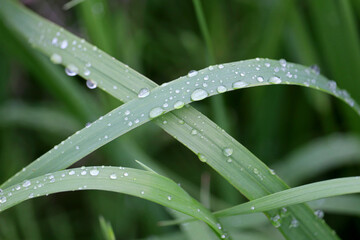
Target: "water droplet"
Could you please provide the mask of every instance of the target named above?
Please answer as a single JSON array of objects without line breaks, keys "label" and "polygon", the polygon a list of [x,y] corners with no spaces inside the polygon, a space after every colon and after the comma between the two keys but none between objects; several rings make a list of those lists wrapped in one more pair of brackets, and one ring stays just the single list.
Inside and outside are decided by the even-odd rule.
[{"label": "water droplet", "polygon": [[170,201],[172,198],[173,197],[169,196],[166,198]]},{"label": "water droplet", "polygon": [[257,79],[258,82],[263,82],[264,80],[265,79],[261,76],[258,76]]},{"label": "water droplet", "polygon": [[270,78],[269,81],[269,82],[274,84],[278,84],[282,82],[280,78],[276,76],[274,76]]},{"label": "water droplet", "polygon": [[60,45],[60,48],[63,49],[67,48],[68,44],[68,41],[67,40],[63,40]]},{"label": "water droplet", "polygon": [[149,117],[152,119],[155,118],[159,116],[165,112],[164,109],[163,109],[160,107],[155,107],[157,108],[153,108],[149,113]]},{"label": "water droplet", "polygon": [[91,169],[93,170],[90,170],[90,175],[93,176],[97,176],[99,174],[99,170],[95,169]]},{"label": "water droplet", "polygon": [[78,69],[75,65],[71,64],[69,64],[65,69],[65,73],[69,76],[76,76],[78,73]]},{"label": "water droplet", "polygon": [[293,218],[289,226],[289,228],[297,228],[299,225],[299,221],[297,219]]},{"label": "water droplet", "polygon": [[270,173],[270,174],[275,175],[276,174],[274,170],[273,169],[269,169]]},{"label": "water droplet", "polygon": [[195,70],[191,70],[190,72],[189,70],[188,77],[193,77],[197,75],[199,73]]},{"label": "water droplet", "polygon": [[250,209],[252,210],[255,210],[255,207],[253,206],[252,205]]},{"label": "water droplet", "polygon": [[270,67],[270,63],[265,63],[266,68],[267,67]]},{"label": "water droplet", "polygon": [[231,156],[233,153],[233,149],[231,148],[227,148],[223,149],[223,154],[227,157]]},{"label": "water droplet", "polygon": [[123,175],[126,177],[129,175],[126,171]]},{"label": "water droplet", "polygon": [[324,212],[321,210],[317,210],[313,213],[319,218],[322,219],[324,216]]},{"label": "water droplet", "polygon": [[205,156],[203,154],[199,153],[198,156],[199,160],[202,162],[206,162],[207,160]]},{"label": "water droplet", "polygon": [[72,169],[69,173],[70,176],[75,174],[75,171],[73,170]]},{"label": "water droplet", "polygon": [[335,91],[337,87],[337,83],[334,81],[330,80],[328,83],[328,85],[331,91]]},{"label": "water droplet", "polygon": [[279,62],[282,67],[286,67],[287,61],[284,59],[280,59]]},{"label": "water droplet", "polygon": [[310,69],[317,75],[321,74],[320,73],[320,67],[319,66],[315,64],[315,65],[310,66]]},{"label": "water droplet", "polygon": [[62,62],[62,57],[58,54],[55,53],[51,55],[50,60],[55,64],[61,64]]},{"label": "water droplet", "polygon": [[279,215],[275,215],[275,216],[270,218],[271,222],[275,228],[279,228],[281,225],[281,219]]},{"label": "water droplet", "polygon": [[83,71],[84,76],[89,76],[91,73],[89,69],[84,69],[84,73]]},{"label": "water droplet", "polygon": [[175,102],[174,107],[175,109],[179,109],[183,107],[184,106],[184,102],[180,101],[176,101],[178,102]]},{"label": "water droplet", "polygon": [[149,89],[147,88],[143,88],[139,90],[141,91],[138,92],[138,96],[139,98],[143,98],[147,97],[150,93]]},{"label": "water droplet", "polygon": [[248,85],[248,84],[242,81],[238,81],[238,82],[233,83],[233,88],[236,89],[242,88]]},{"label": "water droplet", "polygon": [[217,92],[219,93],[223,93],[227,91],[227,88],[226,87],[221,85],[222,86],[218,86],[217,88]]},{"label": "water droplet", "polygon": [[141,191],[141,195],[144,195],[145,192],[143,191]]},{"label": "water droplet", "polygon": [[31,184],[32,183],[28,180],[25,180],[22,185],[24,187],[29,187]]},{"label": "water droplet", "polygon": [[8,199],[4,196],[2,197],[0,197],[0,202],[1,204],[6,202],[7,200]]},{"label": "water droplet", "polygon": [[194,101],[199,101],[204,99],[209,96],[208,95],[208,94],[205,90],[201,89],[196,89],[196,91],[195,89],[191,95],[191,99]]},{"label": "water droplet", "polygon": [[224,67],[225,66],[221,64],[219,65],[218,66],[219,69],[223,69]]},{"label": "water droplet", "polygon": [[196,129],[193,129],[191,132],[192,135],[196,135],[198,133]]},{"label": "water droplet", "polygon": [[91,80],[87,80],[86,82],[86,86],[90,89],[95,89],[97,87],[97,83]]},{"label": "water droplet", "polygon": [[111,174],[110,177],[110,179],[114,179],[113,180],[117,179],[117,175],[115,174]]}]

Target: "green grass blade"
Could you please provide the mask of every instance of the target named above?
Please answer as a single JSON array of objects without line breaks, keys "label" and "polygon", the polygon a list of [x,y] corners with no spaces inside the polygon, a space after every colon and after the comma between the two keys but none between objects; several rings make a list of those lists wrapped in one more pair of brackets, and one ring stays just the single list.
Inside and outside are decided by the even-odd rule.
[{"label": "green grass blade", "polygon": [[47,107],[38,107],[30,106],[26,104],[19,102],[9,102],[0,106],[0,116],[2,116],[0,119],[0,128],[12,126],[29,127],[27,128],[36,129],[40,131],[45,131],[58,134],[62,136],[67,136],[75,131],[81,127],[78,121],[64,113],[57,110],[53,108]]},{"label": "green grass blade", "polygon": [[310,202],[309,201],[309,206],[313,208],[314,209],[320,209],[330,213],[341,214],[353,215],[360,216],[360,198],[359,196],[351,195],[343,195],[345,196],[340,196],[322,199],[317,200]]},{"label": "green grass blade", "polygon": [[115,236],[113,229],[110,222],[106,221],[103,216],[100,216],[99,219],[100,225],[102,232],[103,235],[103,239],[108,240],[114,240],[116,239]]},{"label": "green grass blade", "polygon": [[[215,95],[223,92],[241,88],[267,85],[272,83],[281,84],[288,84],[305,85],[304,81],[311,79],[316,79],[316,83],[308,83],[310,87],[332,94],[349,103],[359,112],[359,107],[341,90],[332,86],[324,77],[317,75],[305,67],[299,65],[287,64],[286,70],[277,72],[275,77],[273,68],[281,67],[279,61],[257,59],[226,64],[201,70],[194,76],[182,77],[163,86],[155,88],[145,98],[137,98],[117,108],[82,130],[78,132],[32,163],[2,186],[8,186],[36,175],[40,175],[68,167],[91,152],[127,132],[159,116],[196,100],[201,100],[209,96]],[[253,186],[254,192],[259,183],[264,187],[262,179],[267,178],[271,179],[271,172],[263,165],[252,161],[244,162],[248,154],[245,150],[239,150],[227,145],[227,141],[221,142],[216,139],[206,138],[206,142],[201,143],[207,146],[211,144],[215,148],[219,148],[222,153],[221,159],[211,159],[212,155],[205,152],[193,151],[199,155],[200,160],[222,168],[227,165],[241,165],[237,168],[231,168],[234,172],[225,176],[231,183],[241,185],[245,182],[249,186]],[[202,126],[188,124],[186,136],[200,140],[204,136]],[[296,74],[297,78],[289,79],[288,74]],[[247,178],[239,176],[238,169],[244,173]],[[268,172],[260,172],[260,168],[265,168]],[[242,187],[242,192],[250,191]],[[175,125],[183,125],[178,121]],[[172,125],[170,122],[163,125]],[[248,76],[246,78],[240,75]]]},{"label": "green grass blade", "polygon": [[359,163],[360,159],[360,140],[357,136],[336,134],[323,138],[318,139],[297,150],[287,157],[281,162],[271,167],[276,171],[276,173],[286,181],[290,185],[296,185],[303,181],[327,171],[346,164]]},{"label": "green grass blade", "polygon": [[183,189],[174,182],[169,179],[157,174],[141,170],[118,167],[84,167],[56,172],[25,181],[20,184],[12,186],[3,190],[0,197],[0,211],[3,211],[19,203],[32,198],[60,192],[79,190],[103,190],[123,193],[149,200],[199,219],[205,222],[220,236],[224,234],[221,229],[217,226],[217,222],[210,212],[199,203],[188,195]]},{"label": "green grass blade", "polygon": [[250,201],[246,203],[235,206],[225,210],[219,211],[214,214],[218,217],[230,216],[239,214],[243,214],[255,212],[261,212],[284,207],[300,203],[302,203],[318,199],[340,195],[355,193],[360,193],[360,177],[349,177],[347,178],[342,178],[318,182],[297,187],[286,190],[279,192],[254,200]]}]

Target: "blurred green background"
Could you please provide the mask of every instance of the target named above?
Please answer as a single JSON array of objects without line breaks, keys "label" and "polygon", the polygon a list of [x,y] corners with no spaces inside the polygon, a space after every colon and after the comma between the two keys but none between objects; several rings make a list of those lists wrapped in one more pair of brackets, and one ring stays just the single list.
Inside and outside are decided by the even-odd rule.
[{"label": "blurred green background", "polygon": [[[66,1],[23,0],[24,4],[39,14],[92,43],[159,84],[172,80],[194,69],[200,69],[212,64],[243,60],[257,57],[278,59],[283,58],[291,62],[319,66],[322,74],[336,81],[341,88],[347,89],[356,101],[360,103],[360,0],[201,0],[203,13],[208,26],[210,45],[204,39],[193,2],[189,0],[168,1],[152,0],[86,0],[67,10],[62,9]],[[214,100],[209,99],[193,105],[211,118],[268,165],[273,167],[292,186],[338,177],[359,175],[360,143],[358,136],[360,132],[360,121],[354,112],[342,102],[317,91],[294,86],[273,86],[236,91],[217,98],[218,108],[214,107]],[[62,67],[55,66],[0,22],[0,182],[4,181],[68,136],[117,106],[121,103],[99,90],[89,90],[81,78],[66,76]],[[112,226],[117,239],[183,239],[179,227],[158,227],[158,221],[171,219],[171,215],[162,207],[144,200],[113,193],[89,191],[58,194],[25,202],[5,212],[0,214],[0,239],[103,239],[98,216],[103,216]],[[153,124],[149,123],[109,144],[78,162],[75,166],[90,165],[118,165],[139,168],[134,159],[157,165],[169,177],[177,181],[196,198],[209,203],[214,211],[246,200],[210,168],[200,163],[194,154]],[[342,214],[325,213],[325,220],[344,239],[360,238],[360,217]],[[237,223],[239,233],[253,232],[267,238],[282,239],[268,223],[262,221],[256,225]],[[292,158],[305,147],[319,153],[304,155],[309,157],[299,168],[302,172],[296,180],[291,179],[291,175],[298,170],[288,166]],[[321,165],[312,164],[312,159],[325,159]],[[327,159],[333,159],[331,164],[327,164]]]}]

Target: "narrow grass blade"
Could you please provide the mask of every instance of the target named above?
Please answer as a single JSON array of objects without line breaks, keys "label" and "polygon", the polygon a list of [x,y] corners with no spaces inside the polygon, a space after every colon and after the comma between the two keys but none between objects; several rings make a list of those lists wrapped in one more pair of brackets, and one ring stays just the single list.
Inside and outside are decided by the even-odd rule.
[{"label": "narrow grass blade", "polygon": [[19,203],[32,198],[60,192],[79,190],[103,190],[123,193],[149,200],[199,219],[205,222],[220,236],[224,234],[217,224],[216,220],[207,209],[187,194],[184,190],[171,180],[160,175],[151,172],[140,170],[118,167],[85,167],[56,172],[25,181],[20,184],[12,186],[3,190],[0,197],[0,211],[3,211]]},{"label": "narrow grass blade", "polygon": [[103,216],[100,216],[99,218],[100,226],[102,231],[103,237],[103,239],[108,240],[116,240],[115,235],[110,222],[106,221]]},{"label": "narrow grass blade", "polygon": [[302,203],[318,199],[340,195],[355,193],[360,193],[360,177],[349,177],[347,178],[342,178],[318,182],[297,187],[286,190],[276,193],[254,200],[248,202],[225,210],[219,211],[214,214],[218,217],[231,216],[239,214],[243,214],[255,212],[261,212],[284,207],[300,203]]},{"label": "narrow grass blade", "polygon": [[309,178],[320,174],[324,172],[347,164],[360,162],[360,140],[357,136],[336,134],[330,136],[318,139],[293,152],[292,154],[276,165],[272,166],[279,176],[281,176],[289,185],[296,185]]},{"label": "narrow grass blade", "polygon": [[38,107],[30,106],[26,104],[19,102],[9,102],[0,106],[0,116],[2,116],[0,119],[0,128],[11,126],[15,126],[26,127],[39,130],[58,134],[62,136],[67,136],[75,131],[81,127],[78,121],[62,112],[50,107]]},{"label": "narrow grass blade", "polygon": [[314,209],[318,209],[331,213],[340,214],[355,215],[360,217],[360,196],[358,195],[343,195],[345,196],[340,196],[322,199],[317,200],[310,202],[309,201],[309,206],[313,208]]}]

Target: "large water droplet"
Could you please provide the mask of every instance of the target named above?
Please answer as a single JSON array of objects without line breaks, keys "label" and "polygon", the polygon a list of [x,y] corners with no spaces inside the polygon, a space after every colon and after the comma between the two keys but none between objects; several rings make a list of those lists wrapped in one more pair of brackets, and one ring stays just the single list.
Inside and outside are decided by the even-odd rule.
[{"label": "large water droplet", "polygon": [[238,81],[238,82],[233,83],[233,88],[236,89],[242,88],[248,85],[247,83],[242,81]]},{"label": "large water droplet", "polygon": [[233,153],[233,149],[231,148],[227,148],[223,149],[223,154],[227,157],[231,156]]},{"label": "large water droplet", "polygon": [[315,65],[310,66],[310,69],[317,75],[321,74],[320,73],[320,67],[319,66],[315,64]]},{"label": "large water droplet", "polygon": [[147,97],[150,93],[149,89],[147,88],[143,88],[139,90],[141,91],[138,92],[138,96],[139,98],[143,98]]},{"label": "large water droplet", "polygon": [[62,62],[62,57],[58,54],[55,53],[51,55],[50,60],[55,64],[61,64]]},{"label": "large water droplet", "polygon": [[159,116],[165,112],[164,109],[163,109],[160,107],[155,107],[157,108],[153,108],[149,113],[149,117],[152,118],[150,119],[155,118]]},{"label": "large water droplet", "polygon": [[287,61],[284,59],[280,59],[279,62],[282,67],[286,67]]},{"label": "large water droplet", "polygon": [[22,185],[24,187],[29,187],[31,184],[32,183],[28,180],[25,180]]},{"label": "large water droplet", "polygon": [[281,83],[281,79],[279,77],[275,76],[274,76],[270,78],[269,81],[270,83],[277,84]]},{"label": "large water droplet", "polygon": [[90,89],[95,89],[97,87],[97,83],[91,80],[87,80],[86,82],[86,86]]},{"label": "large water droplet", "polygon": [[63,49],[67,48],[68,44],[68,41],[67,40],[63,40],[60,45],[60,48]]},{"label": "large water droplet", "polygon": [[75,65],[71,64],[69,64],[65,69],[65,73],[69,76],[75,76],[77,75],[79,70],[78,69]]},{"label": "large water droplet", "polygon": [[0,202],[1,204],[6,202],[7,200],[8,199],[4,196],[2,197],[0,197]]},{"label": "large water droplet", "polygon": [[293,218],[289,226],[289,228],[297,228],[299,225],[299,221],[297,219]]},{"label": "large water droplet", "polygon": [[258,76],[257,79],[258,82],[263,82],[264,80],[265,79],[261,76]]},{"label": "large water droplet", "polygon": [[180,101],[176,101],[178,102],[175,102],[174,107],[175,109],[179,109],[183,107],[184,106],[184,102]]},{"label": "large water droplet", "polygon": [[90,175],[93,176],[97,176],[99,174],[99,170],[95,169],[91,169],[93,170],[90,170]]},{"label": "large water droplet", "polygon": [[191,95],[191,99],[194,101],[199,101],[204,99],[209,96],[208,95],[208,94],[205,90],[201,89],[196,89],[196,91],[195,89]]},{"label": "large water droplet", "polygon": [[206,162],[207,160],[205,156],[203,154],[199,153],[198,152],[198,157],[201,162]]},{"label": "large water droplet", "polygon": [[223,93],[227,91],[227,88],[226,87],[221,85],[222,86],[218,86],[217,88],[217,92],[219,93]]},{"label": "large water droplet", "polygon": [[319,218],[322,219],[324,216],[324,212],[321,210],[317,210],[313,213]]},{"label": "large water droplet", "polygon": [[191,70],[190,72],[189,70],[188,77],[193,77],[197,75],[199,73],[195,70]]}]

